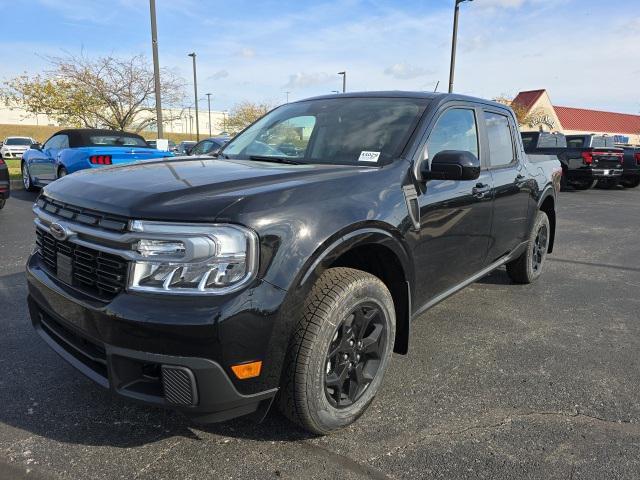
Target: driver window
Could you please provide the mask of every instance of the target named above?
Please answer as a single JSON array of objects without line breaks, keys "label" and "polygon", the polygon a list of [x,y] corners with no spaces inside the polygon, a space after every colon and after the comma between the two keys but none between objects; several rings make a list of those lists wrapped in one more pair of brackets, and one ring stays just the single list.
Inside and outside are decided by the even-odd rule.
[{"label": "driver window", "polygon": [[56,135],[52,137],[44,144],[43,149],[45,150],[58,148],[58,144],[60,140],[61,135]]},{"label": "driver window", "polygon": [[442,114],[437,121],[430,134],[426,146],[430,160],[439,152],[445,150],[452,150],[467,151],[472,153],[478,158],[478,136],[474,110],[457,108],[448,110]]}]

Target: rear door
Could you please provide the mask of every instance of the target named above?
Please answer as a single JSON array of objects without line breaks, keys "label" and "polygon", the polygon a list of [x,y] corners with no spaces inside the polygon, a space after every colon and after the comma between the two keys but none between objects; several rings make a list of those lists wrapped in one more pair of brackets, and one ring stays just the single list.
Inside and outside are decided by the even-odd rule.
[{"label": "rear door", "polygon": [[[414,253],[416,262],[416,300],[418,305],[424,305],[438,295],[459,284],[484,267],[490,234],[492,213],[491,190],[491,175],[484,167],[478,180],[464,181],[432,180],[427,182],[425,190],[418,197],[421,227]],[[468,104],[452,104],[441,109],[436,116],[434,126],[427,130],[426,148],[429,160],[442,150],[467,150],[482,160],[483,154],[480,140],[478,110]]]},{"label": "rear door", "polygon": [[491,242],[488,254],[488,261],[492,262],[513,250],[518,245],[525,240],[528,226],[527,218],[528,213],[530,189],[528,185],[528,175],[520,158],[518,144],[516,140],[517,130],[511,116],[506,110],[489,108],[484,108],[482,114],[482,120],[488,148],[487,156],[489,168],[493,183],[493,196],[494,208],[491,235]]}]

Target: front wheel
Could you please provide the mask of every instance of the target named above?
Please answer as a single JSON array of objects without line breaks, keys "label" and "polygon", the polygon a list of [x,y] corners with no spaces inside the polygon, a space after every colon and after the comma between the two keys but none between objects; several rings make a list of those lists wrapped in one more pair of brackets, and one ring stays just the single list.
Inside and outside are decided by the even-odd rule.
[{"label": "front wheel", "polygon": [[57,177],[58,179],[63,177],[67,175],[68,173],[65,167],[62,166],[58,168]]},{"label": "front wheel", "polygon": [[639,184],[640,186],[640,176],[630,179],[623,179],[620,183],[626,188],[633,188],[638,187]]},{"label": "front wheel", "polygon": [[380,387],[391,357],[395,336],[395,314],[393,300],[389,291],[382,281],[369,273],[348,268],[333,268],[328,270],[318,279],[305,303],[305,309],[291,337],[287,358],[284,368],[279,403],[283,414],[312,433],[323,434],[348,426],[362,415],[374,398]]},{"label": "front wheel", "polygon": [[506,265],[508,275],[515,283],[528,284],[534,282],[541,276],[549,247],[551,229],[548,217],[544,211],[538,211],[527,245],[526,250],[517,259],[510,262]]},{"label": "front wheel", "polygon": [[36,188],[33,184],[30,174],[28,166],[26,162],[22,162],[22,173],[23,185],[26,191],[28,191],[32,192],[36,190]]},{"label": "front wheel", "polygon": [[6,202],[6,199],[0,199],[0,209],[1,211],[4,207]]}]

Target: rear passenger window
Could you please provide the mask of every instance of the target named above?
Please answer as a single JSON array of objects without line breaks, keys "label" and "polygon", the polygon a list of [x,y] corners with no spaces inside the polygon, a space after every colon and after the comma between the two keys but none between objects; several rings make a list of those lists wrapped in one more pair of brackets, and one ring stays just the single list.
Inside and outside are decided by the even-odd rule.
[{"label": "rear passenger window", "polygon": [[509,126],[509,120],[507,116],[491,112],[484,112],[485,126],[486,124],[489,146],[490,166],[494,167],[507,165],[513,162],[514,158],[514,150],[510,127]]},{"label": "rear passenger window", "polygon": [[450,109],[441,115],[436,124],[432,130],[427,143],[427,150],[430,160],[439,152],[445,150],[454,150],[467,151],[472,153],[478,158],[478,142],[477,129],[474,111],[469,109]]}]

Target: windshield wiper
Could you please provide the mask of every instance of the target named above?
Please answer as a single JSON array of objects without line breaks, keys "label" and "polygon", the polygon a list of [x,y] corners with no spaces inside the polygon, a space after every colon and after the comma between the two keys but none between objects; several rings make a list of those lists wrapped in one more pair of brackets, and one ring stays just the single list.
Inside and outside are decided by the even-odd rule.
[{"label": "windshield wiper", "polygon": [[286,164],[295,165],[299,165],[303,163],[285,157],[267,156],[252,155],[248,157],[252,160],[261,161]]}]

